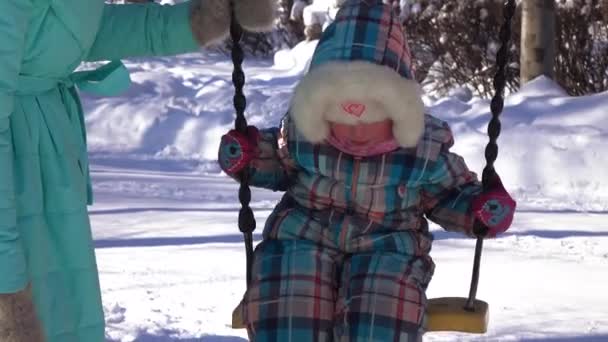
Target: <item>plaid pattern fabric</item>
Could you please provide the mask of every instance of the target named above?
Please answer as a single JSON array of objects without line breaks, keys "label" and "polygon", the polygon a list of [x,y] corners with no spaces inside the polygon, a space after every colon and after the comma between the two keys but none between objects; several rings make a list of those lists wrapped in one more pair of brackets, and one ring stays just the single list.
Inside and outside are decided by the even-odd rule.
[{"label": "plaid pattern fabric", "polygon": [[[306,342],[311,341],[372,341],[417,342],[421,340],[426,299],[424,291],[426,285],[420,282],[419,274],[426,273],[426,262],[421,259],[393,253],[368,253],[349,256],[334,249],[323,247],[308,241],[292,240],[266,240],[257,247],[252,271],[253,278],[244,300],[244,316],[248,329],[250,340],[267,342],[280,341]],[[345,284],[338,288],[337,284]]]},{"label": "plaid pattern fabric", "polygon": [[337,298],[336,279],[341,254],[336,251],[304,241],[289,241],[265,240],[256,247],[252,269],[252,280],[243,302],[243,316],[249,332],[250,341],[278,342],[289,341],[331,341],[333,336],[334,307]]},{"label": "plaid pattern fabric", "polygon": [[356,158],[343,153],[327,144],[312,144],[299,136],[288,115],[283,121],[282,127],[262,130],[261,154],[252,166],[251,185],[287,192],[267,220],[263,234],[264,240],[256,250],[254,260],[254,280],[245,297],[245,316],[253,341],[363,341],[419,341],[426,302],[424,291],[432,276],[434,265],[429,255],[432,239],[426,218],[433,220],[447,229],[471,234],[473,220],[469,202],[482,190],[475,174],[469,171],[461,157],[448,151],[453,143],[451,131],[445,122],[427,115],[424,136],[415,148],[397,150],[387,154],[364,158]]},{"label": "plaid pattern fabric", "polygon": [[428,264],[424,259],[405,256],[397,253],[363,253],[350,256],[343,262],[338,301],[336,307],[335,341],[373,341],[414,342],[421,341],[425,316],[426,298],[425,291],[429,277],[422,274],[428,274]]},{"label": "plaid pattern fabric", "polygon": [[264,233],[265,239],[305,239],[350,253],[373,250],[389,251],[424,257],[430,250],[432,237],[428,232],[428,224],[425,217],[441,225],[444,229],[471,234],[474,218],[470,208],[470,201],[482,190],[476,175],[467,168],[463,158],[449,151],[454,141],[448,124],[427,114],[425,118],[425,132],[416,148],[401,149],[385,154],[363,158],[354,157],[340,151],[328,144],[312,144],[298,134],[289,116],[284,117],[282,128],[262,129],[261,156],[253,163],[251,181],[252,185],[286,192],[284,203],[278,206],[267,221]]},{"label": "plaid pattern fabric", "polygon": [[410,79],[415,79],[411,55],[404,30],[398,19],[394,16],[391,6],[382,4],[382,1],[349,0],[341,6],[334,21],[325,30],[317,46],[310,65],[311,70],[317,66],[330,61],[352,61],[359,60],[371,62],[380,65],[384,65],[396,71],[403,77]]}]

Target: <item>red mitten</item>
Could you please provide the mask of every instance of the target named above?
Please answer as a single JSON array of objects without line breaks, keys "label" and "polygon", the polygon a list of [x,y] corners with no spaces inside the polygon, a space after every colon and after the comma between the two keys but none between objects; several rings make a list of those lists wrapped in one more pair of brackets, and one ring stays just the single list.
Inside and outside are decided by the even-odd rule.
[{"label": "red mitten", "polygon": [[232,177],[237,174],[242,170],[257,156],[258,152],[257,148],[260,134],[257,128],[253,126],[248,126],[248,130],[246,135],[235,130],[231,130],[221,138],[221,142],[218,154],[218,161],[222,170]]},{"label": "red mitten", "polygon": [[479,194],[472,202],[472,209],[476,218],[489,228],[487,237],[493,238],[500,234],[505,232],[510,226],[512,222],[516,206],[516,201],[508,194],[497,174],[496,177],[492,180],[490,189]]}]

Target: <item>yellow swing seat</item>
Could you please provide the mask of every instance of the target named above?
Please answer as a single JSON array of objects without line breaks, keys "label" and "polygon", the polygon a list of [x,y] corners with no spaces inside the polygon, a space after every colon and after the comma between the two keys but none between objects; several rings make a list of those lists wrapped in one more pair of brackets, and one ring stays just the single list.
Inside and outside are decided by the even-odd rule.
[{"label": "yellow swing seat", "polygon": [[428,300],[427,313],[426,331],[455,331],[459,332],[484,334],[487,330],[489,319],[489,304],[480,300],[475,300],[473,303],[474,310],[467,310],[465,307],[468,299],[460,297],[441,297]]},{"label": "yellow swing seat", "polygon": [[[475,300],[473,306],[474,310],[469,310],[465,309],[466,304],[468,299],[460,297],[441,297],[428,300],[426,330],[429,331],[452,331],[483,334],[487,331],[489,316],[489,307],[487,303],[479,300]],[[241,303],[234,310],[232,316],[232,329],[241,329],[245,328],[242,315]]]}]

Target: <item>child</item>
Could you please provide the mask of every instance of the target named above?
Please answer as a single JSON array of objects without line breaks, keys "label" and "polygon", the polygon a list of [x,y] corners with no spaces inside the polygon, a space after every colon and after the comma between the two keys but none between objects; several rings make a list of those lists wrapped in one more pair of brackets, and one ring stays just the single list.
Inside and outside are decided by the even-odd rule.
[{"label": "child", "polygon": [[[425,291],[433,273],[434,265],[429,255],[432,239],[425,217],[452,231],[459,231],[471,236],[474,221],[478,219],[488,225],[490,238],[505,231],[512,221],[515,203],[502,186],[499,178],[494,179],[492,190],[481,194],[481,185],[460,156],[449,151],[454,141],[447,123],[425,114],[419,88],[414,79],[408,46],[402,28],[388,6],[373,1],[348,1],[342,6],[334,22],[325,31],[312,58],[310,70],[297,87],[288,113],[280,127],[260,131],[250,126],[247,136],[231,131],[223,137],[219,153],[219,162],[223,170],[234,177],[242,170],[250,172],[252,185],[286,193],[266,222],[262,241],[255,250],[251,283],[243,301],[243,315],[252,341],[421,341],[426,303]],[[503,208],[497,213],[489,209],[489,202]]]}]

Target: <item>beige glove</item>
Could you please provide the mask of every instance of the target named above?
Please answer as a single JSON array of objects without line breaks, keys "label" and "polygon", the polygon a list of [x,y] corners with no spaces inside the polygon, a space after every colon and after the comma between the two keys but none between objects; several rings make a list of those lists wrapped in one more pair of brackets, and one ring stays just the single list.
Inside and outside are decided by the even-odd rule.
[{"label": "beige glove", "polygon": [[249,31],[258,32],[270,31],[273,27],[275,18],[277,11],[276,7],[277,3],[277,0],[235,0],[235,12],[237,20],[243,28]]},{"label": "beige glove", "polygon": [[[230,26],[230,0],[192,0],[192,5],[190,19],[193,33],[198,42],[203,46],[207,46],[221,42],[227,37]],[[262,32],[272,29],[276,12],[275,4],[277,0],[234,0],[235,6],[235,15],[237,20],[243,28],[249,31]]]},{"label": "beige glove", "polygon": [[41,325],[36,315],[32,299],[31,290],[30,285],[27,288],[17,293],[11,294],[0,294],[0,341],[5,342],[44,342],[44,337]]}]

